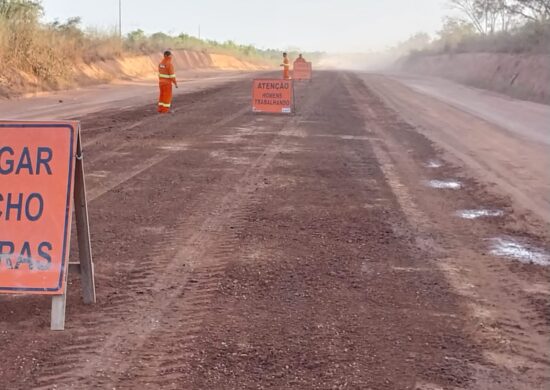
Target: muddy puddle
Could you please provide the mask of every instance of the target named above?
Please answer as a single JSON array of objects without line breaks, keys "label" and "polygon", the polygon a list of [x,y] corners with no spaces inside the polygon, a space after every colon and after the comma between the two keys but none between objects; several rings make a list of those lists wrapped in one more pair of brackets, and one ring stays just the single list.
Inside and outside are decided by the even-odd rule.
[{"label": "muddy puddle", "polygon": [[188,144],[184,143],[174,143],[172,144],[164,145],[159,147],[160,150],[171,151],[183,151],[188,149]]},{"label": "muddy puddle", "polygon": [[500,217],[504,215],[504,213],[502,210],[492,209],[470,209],[466,210],[460,210],[455,213],[458,217],[465,219],[474,219],[488,217]]},{"label": "muddy puddle", "polygon": [[439,168],[443,166],[443,164],[441,161],[437,160],[430,160],[424,165],[428,168],[435,169],[435,168]]},{"label": "muddy puddle", "polygon": [[455,180],[429,180],[427,183],[428,186],[432,188],[443,189],[458,189],[462,188],[462,184],[459,182]]},{"label": "muddy puddle", "polygon": [[511,238],[507,238],[497,237],[489,240],[491,244],[491,254],[497,256],[511,258],[526,264],[536,264],[542,266],[550,266],[550,254],[541,249],[531,246],[525,244]]}]

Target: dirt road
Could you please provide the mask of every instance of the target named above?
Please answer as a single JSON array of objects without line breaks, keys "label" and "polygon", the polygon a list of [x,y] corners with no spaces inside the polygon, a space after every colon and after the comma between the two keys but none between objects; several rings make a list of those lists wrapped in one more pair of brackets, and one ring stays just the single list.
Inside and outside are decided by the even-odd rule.
[{"label": "dirt road", "polygon": [[[9,100],[0,100],[0,116],[4,119],[20,120],[61,119],[80,118],[84,115],[114,108],[119,109],[125,109],[153,103],[158,99],[158,80],[144,80],[118,81],[114,83],[98,85],[75,90],[42,93],[36,96]],[[218,86],[233,80],[250,79],[252,73],[248,72],[203,70],[199,71],[192,71],[186,70],[179,79],[182,89],[174,89],[174,95],[184,94]]]},{"label": "dirt road", "polygon": [[473,89],[442,80],[413,77],[386,77],[365,75],[369,84],[383,99],[405,119],[416,126],[418,130],[469,167],[479,178],[498,187],[498,191],[512,197],[518,212],[527,210],[536,214],[550,225],[550,133],[550,106],[512,99],[485,91]]},{"label": "dirt road", "polygon": [[[383,77],[341,72],[318,72],[314,81],[296,86],[298,113],[294,116],[253,115],[249,110],[250,81],[236,80],[177,97],[175,115],[157,117],[154,105],[104,111],[82,117],[93,246],[96,264],[98,304],[90,308],[81,304],[77,277],[71,279],[66,332],[49,332],[49,301],[39,297],[0,297],[0,388],[14,389],[545,389],[550,379],[550,257],[550,243],[543,214],[534,207],[517,211],[524,203],[483,178],[491,171],[475,168],[488,158],[479,153],[526,164],[524,172],[538,168],[529,164],[538,146],[525,155],[493,151],[493,143],[476,150],[477,139],[471,137],[470,151],[433,127],[432,110],[442,119],[454,114],[455,131],[497,127],[432,97],[433,104],[413,117],[401,98],[416,100],[419,94]],[[503,212],[501,216],[473,219],[458,218],[456,211],[480,207]],[[536,203],[539,187],[528,190]],[[514,147],[530,147],[518,140]],[[448,146],[465,154],[452,154]],[[517,184],[520,193],[529,186]]]}]

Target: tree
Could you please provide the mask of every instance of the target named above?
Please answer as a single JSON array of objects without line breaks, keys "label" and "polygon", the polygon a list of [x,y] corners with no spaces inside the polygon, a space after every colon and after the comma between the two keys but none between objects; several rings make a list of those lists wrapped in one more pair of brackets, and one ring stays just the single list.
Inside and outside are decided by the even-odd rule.
[{"label": "tree", "polygon": [[506,2],[505,6],[508,12],[514,15],[516,15],[524,19],[537,22],[545,22],[550,20],[550,0],[515,0]]},{"label": "tree", "polygon": [[143,30],[139,29],[138,29],[128,33],[127,36],[128,41],[132,43],[141,42],[145,40],[147,38]]},{"label": "tree", "polygon": [[43,13],[43,9],[41,5],[40,1],[24,0],[0,0],[0,17],[11,23],[37,23]]},{"label": "tree", "polygon": [[454,18],[445,18],[442,29],[438,33],[440,39],[444,45],[455,46],[466,38],[470,37],[476,34],[475,27],[470,23],[460,19]]},{"label": "tree", "polygon": [[60,21],[55,21],[49,24],[52,28],[60,32],[77,37],[83,37],[84,35],[83,31],[80,29],[81,19],[80,17],[72,17],[67,19],[64,23],[58,22]]},{"label": "tree", "polygon": [[407,54],[413,51],[422,50],[428,47],[432,40],[428,34],[424,32],[419,32],[412,35],[405,41],[400,43],[397,47],[396,50],[402,53]]},{"label": "tree", "polygon": [[465,22],[471,23],[478,33],[485,35],[492,34],[498,31],[507,31],[511,26],[513,15],[510,10],[511,5],[509,1],[503,0],[447,0],[451,7],[459,11],[461,15],[460,18]]}]

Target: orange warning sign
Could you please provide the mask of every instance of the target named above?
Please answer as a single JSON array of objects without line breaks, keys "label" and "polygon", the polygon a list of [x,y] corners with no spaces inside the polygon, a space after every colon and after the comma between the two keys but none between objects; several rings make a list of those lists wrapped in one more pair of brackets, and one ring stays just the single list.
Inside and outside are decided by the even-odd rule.
[{"label": "orange warning sign", "polygon": [[53,295],[63,294],[67,269],[72,216],[75,158],[79,126],[78,122],[12,122],[0,121],[0,293],[28,293]]},{"label": "orange warning sign", "polygon": [[256,79],[253,81],[252,104],[253,112],[266,113],[280,113],[289,114],[293,112],[294,108],[294,97],[293,84],[292,80],[272,79]]},{"label": "orange warning sign", "polygon": [[293,79],[298,80],[310,80],[311,78],[311,62],[304,62],[298,61],[294,63],[293,70]]}]

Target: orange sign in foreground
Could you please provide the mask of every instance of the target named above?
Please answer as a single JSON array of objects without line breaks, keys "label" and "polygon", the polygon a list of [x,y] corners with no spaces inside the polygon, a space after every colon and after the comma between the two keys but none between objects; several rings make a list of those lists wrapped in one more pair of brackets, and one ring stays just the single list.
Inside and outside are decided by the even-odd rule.
[{"label": "orange sign in foreground", "polygon": [[0,293],[27,293],[53,295],[63,294],[68,262],[68,256],[71,227],[76,146],[79,126],[77,122],[0,122]]},{"label": "orange sign in foreground", "polygon": [[294,101],[293,84],[292,80],[272,79],[255,79],[253,82],[252,105],[254,112],[265,113],[280,113],[289,114],[293,112],[294,106]]},{"label": "orange sign in foreground", "polygon": [[297,80],[310,80],[312,75],[312,71],[311,62],[301,62],[299,61],[294,63],[293,68],[293,78]]}]

